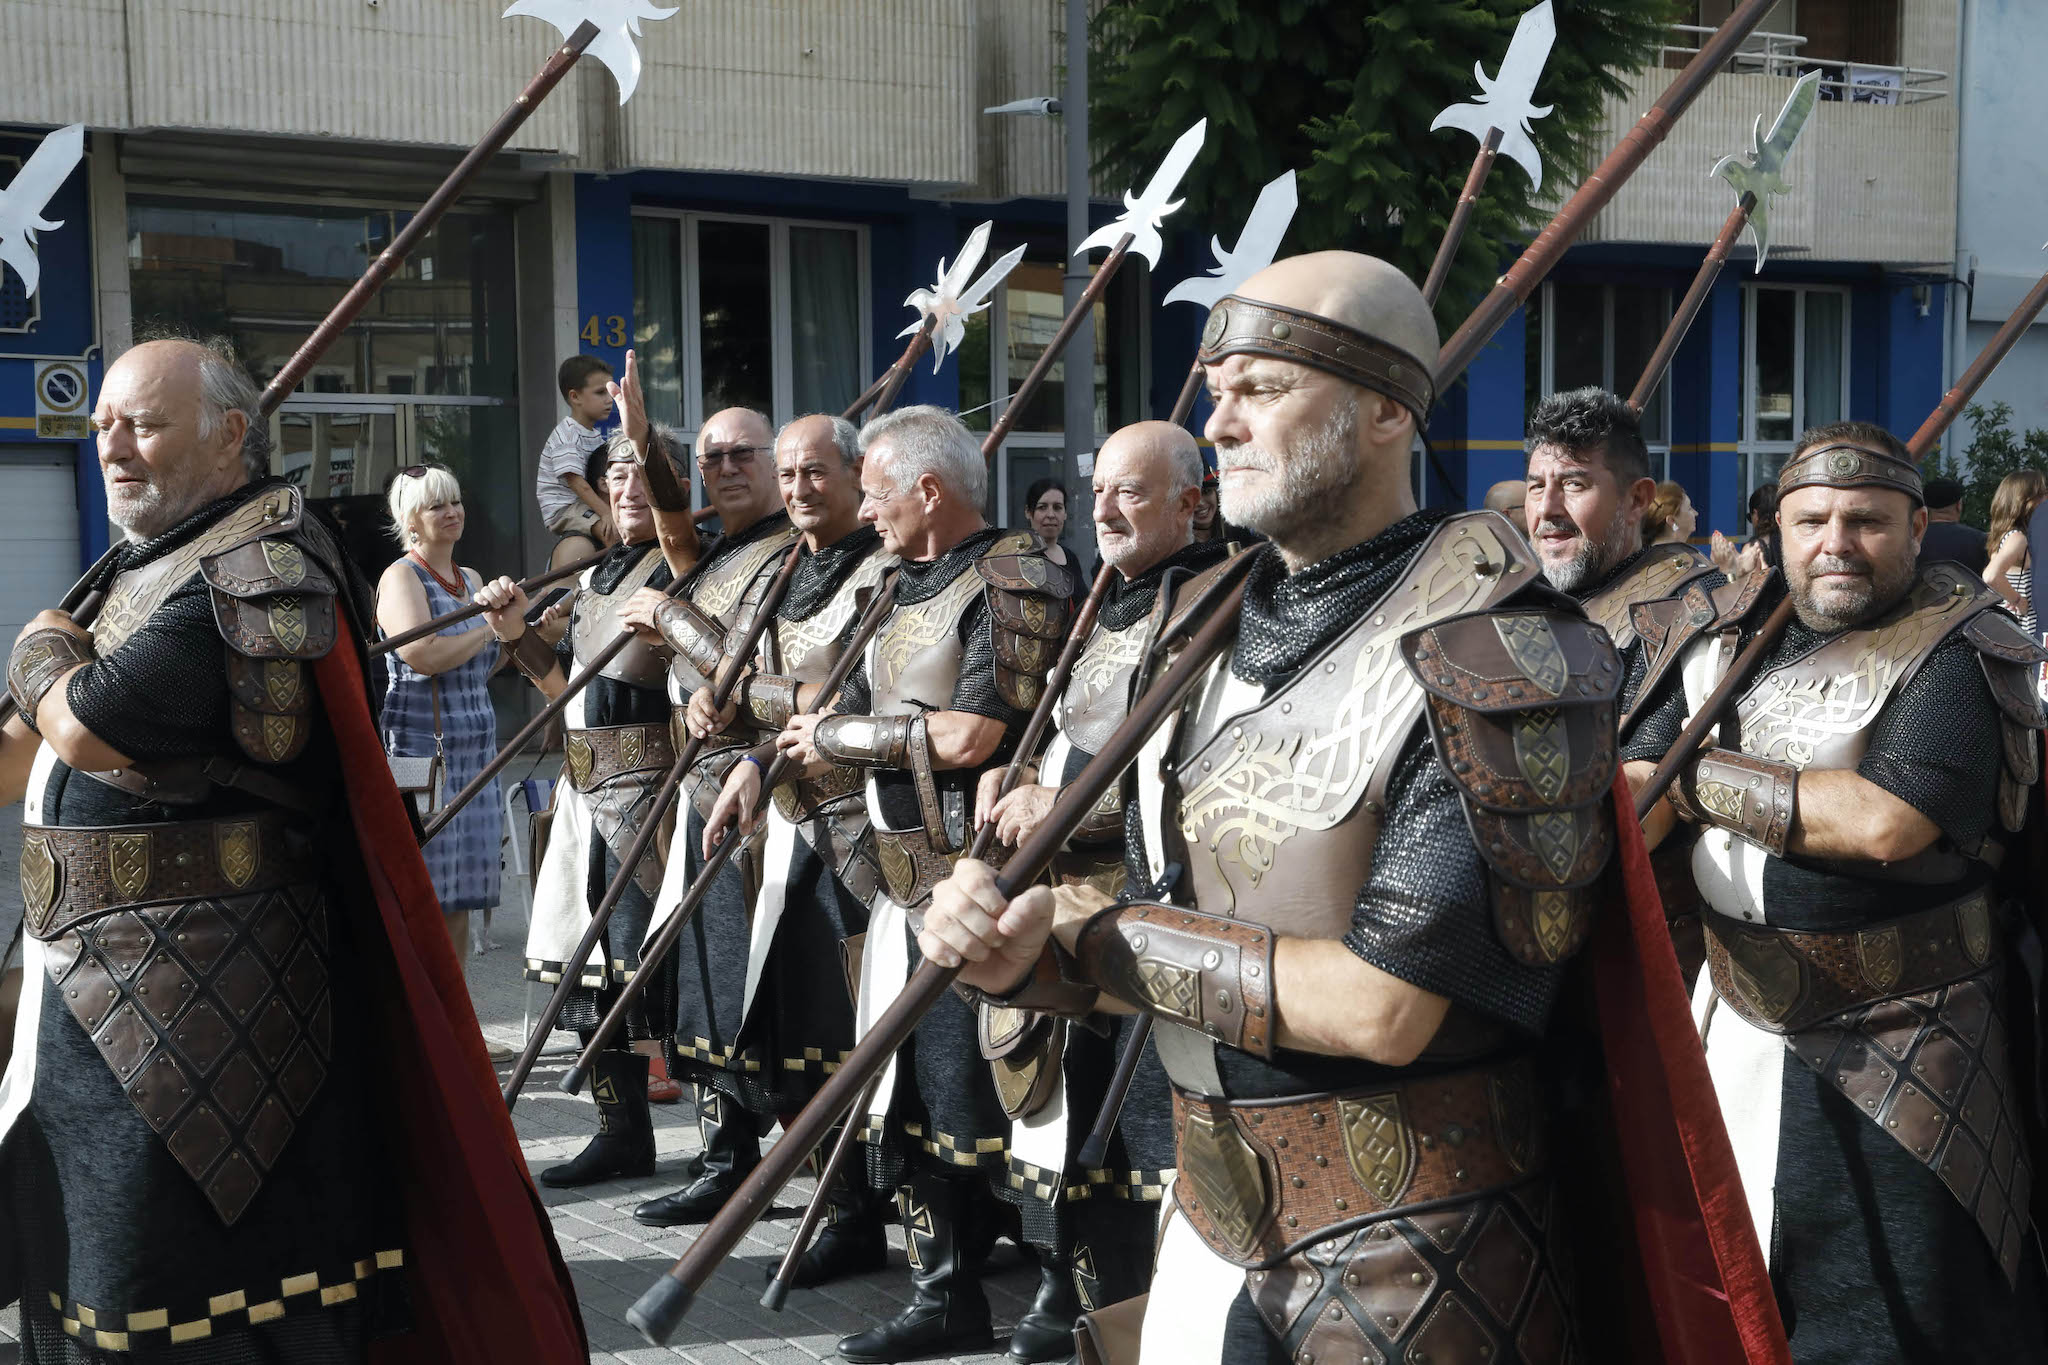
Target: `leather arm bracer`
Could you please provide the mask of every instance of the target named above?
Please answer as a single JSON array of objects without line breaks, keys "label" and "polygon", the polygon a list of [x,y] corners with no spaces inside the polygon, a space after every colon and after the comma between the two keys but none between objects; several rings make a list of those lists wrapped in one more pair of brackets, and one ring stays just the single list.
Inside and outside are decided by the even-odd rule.
[{"label": "leather arm bracer", "polygon": [[756,673],[748,675],[740,684],[737,698],[741,714],[765,729],[780,730],[795,716],[800,683],[797,679],[782,675]]},{"label": "leather arm bracer", "polygon": [[96,661],[91,642],[67,631],[53,627],[36,631],[19,641],[10,655],[7,672],[8,685],[24,723],[37,734],[36,711],[47,692],[76,666]]},{"label": "leather arm bracer", "polygon": [[655,623],[665,642],[705,678],[716,678],[723,659],[726,632],[717,622],[694,604],[680,597],[668,597],[654,611]]},{"label": "leather arm bracer", "polygon": [[538,633],[536,629],[530,627],[510,645],[510,659],[519,672],[538,685],[554,671],[560,662],[556,652]]},{"label": "leather arm bracer", "polygon": [[1217,1041],[1262,1058],[1272,1057],[1275,1026],[1273,1007],[1274,932],[1264,926],[1157,903],[1140,901],[1112,905],[1094,916],[1078,935],[1075,953],[1081,976],[1145,1012],[1199,1030]]},{"label": "leather arm bracer", "polygon": [[833,715],[820,720],[813,733],[813,742],[819,754],[837,765],[871,768],[907,768],[911,765],[913,729],[920,717],[912,715],[865,716],[861,715]]},{"label": "leather arm bracer", "polygon": [[1788,763],[1715,747],[1702,752],[1683,770],[1667,792],[1667,798],[1681,819],[1725,829],[1753,842],[1775,856],[1783,856],[1797,805],[1798,770]]}]

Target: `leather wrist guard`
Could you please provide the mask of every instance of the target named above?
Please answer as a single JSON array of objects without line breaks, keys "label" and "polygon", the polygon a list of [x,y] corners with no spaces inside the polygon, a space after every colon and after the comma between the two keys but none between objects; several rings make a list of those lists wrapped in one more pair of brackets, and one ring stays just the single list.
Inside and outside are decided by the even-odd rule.
[{"label": "leather wrist guard", "polygon": [[647,488],[649,501],[656,510],[663,512],[691,512],[690,491],[679,475],[674,464],[655,439],[655,433],[649,430],[643,455],[641,448],[634,448],[634,462],[640,465]]},{"label": "leather wrist guard", "polygon": [[906,768],[910,766],[912,730],[919,717],[910,715],[864,716],[836,715],[821,719],[813,733],[813,742],[819,753],[834,764],[874,768]]},{"label": "leather wrist guard", "polygon": [[8,685],[24,723],[34,732],[41,734],[36,722],[36,712],[41,700],[55,683],[73,668],[96,659],[90,641],[58,628],[46,628],[32,633],[20,641],[11,654],[8,665]]},{"label": "leather wrist guard", "polygon": [[1031,971],[1017,987],[1001,995],[956,983],[954,990],[972,1004],[1067,1018],[1082,1018],[1093,1011],[1101,993],[1099,987],[1070,978],[1079,968],[1053,943],[1049,941]]},{"label": "leather wrist guard", "polygon": [[739,696],[741,712],[763,727],[779,730],[795,715],[799,683],[795,678],[769,674],[750,674],[741,684]]},{"label": "leather wrist guard", "polygon": [[1798,770],[1788,763],[1752,756],[1735,750],[1715,748],[1702,752],[1668,789],[1667,796],[1680,818],[1729,830],[1758,845],[1774,856],[1783,856],[1796,808]]},{"label": "leather wrist guard", "polygon": [[559,661],[556,651],[530,627],[510,646],[512,663],[528,679],[538,684],[555,669]]},{"label": "leather wrist guard", "polygon": [[1264,926],[1151,902],[1129,902],[1110,906],[1093,917],[1078,936],[1075,953],[1082,975],[1118,997],[1154,1015],[1197,1029],[1218,1041],[1267,1060],[1273,1054],[1273,933]]},{"label": "leather wrist guard", "polygon": [[655,624],[666,642],[706,679],[716,678],[722,661],[725,633],[722,627],[693,603],[678,597],[669,597],[654,611]]}]

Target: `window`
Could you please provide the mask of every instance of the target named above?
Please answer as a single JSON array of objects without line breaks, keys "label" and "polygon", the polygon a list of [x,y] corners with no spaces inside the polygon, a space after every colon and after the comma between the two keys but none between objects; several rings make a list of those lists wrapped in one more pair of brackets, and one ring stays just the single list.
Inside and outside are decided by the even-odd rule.
[{"label": "window", "polygon": [[[1639,379],[1672,316],[1671,291],[1658,286],[1604,285],[1547,282],[1530,301],[1526,366],[1530,408],[1544,396],[1581,387],[1596,386],[1627,396]],[[1651,394],[1642,416],[1642,433],[1649,450],[1653,477],[1667,479],[1670,447],[1669,412],[1669,370]]]},{"label": "window", "polygon": [[634,334],[651,418],[674,425],[691,441],[708,416],[730,406],[752,407],[767,413],[778,425],[804,413],[841,411],[867,386],[872,376],[865,229],[853,226],[701,214],[645,212],[633,220]]},{"label": "window", "polygon": [[[1033,244],[1032,256],[1017,266],[989,309],[969,320],[959,353],[961,408],[964,421],[976,431],[987,432],[1054,336],[1065,316],[1059,246]],[[1143,274],[1141,265],[1128,261],[1093,309],[1095,422],[1091,445],[1099,445],[1112,430],[1142,418]],[[1026,520],[1025,493],[1032,481],[1057,474],[1066,445],[1064,422],[1067,360],[1055,360],[1035,397],[1019,417],[998,456],[988,515],[998,525],[1022,526]],[[1087,481],[1078,470],[1069,470],[1069,544],[1089,548],[1093,528],[1074,514],[1086,501]],[[1008,248],[991,243],[990,259]]]},{"label": "window", "polygon": [[1829,287],[1745,284],[1742,291],[1743,373],[1740,455],[1744,498],[1762,484],[1773,481],[1791,451],[1797,435],[1811,427],[1842,420],[1848,409],[1849,300],[1847,290]]},{"label": "window", "polygon": [[[513,224],[510,214],[462,210],[447,214],[273,416],[274,470],[302,489],[340,523],[349,555],[374,579],[396,554],[385,510],[385,493],[397,470],[415,462],[446,463],[462,484],[468,520],[458,559],[492,577],[522,564],[520,523],[531,480],[520,478]],[[133,197],[128,206],[130,287],[138,332],[158,323],[227,337],[259,383],[274,376],[408,221],[412,211],[364,204],[235,203],[163,193]]]}]

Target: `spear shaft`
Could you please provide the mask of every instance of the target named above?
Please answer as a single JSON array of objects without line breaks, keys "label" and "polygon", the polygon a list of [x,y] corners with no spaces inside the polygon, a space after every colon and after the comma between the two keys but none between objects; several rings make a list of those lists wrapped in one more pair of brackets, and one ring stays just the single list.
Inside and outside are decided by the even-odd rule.
[{"label": "spear shaft", "polygon": [[1757,201],[1754,193],[1745,191],[1719,231],[1680,305],[1664,331],[1627,401],[1638,414],[1646,407],[1689,329],[1701,309],[1727,258],[1745,226]]},{"label": "spear shaft", "polygon": [[1477,199],[1494,163],[1503,139],[1503,131],[1498,127],[1490,127],[1480,145],[1422,290],[1425,301],[1434,306],[1475,214]]}]

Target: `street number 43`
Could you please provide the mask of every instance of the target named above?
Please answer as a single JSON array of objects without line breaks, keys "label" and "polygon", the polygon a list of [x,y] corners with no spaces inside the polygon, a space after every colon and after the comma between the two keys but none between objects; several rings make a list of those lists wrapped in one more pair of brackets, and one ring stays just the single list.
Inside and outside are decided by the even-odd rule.
[{"label": "street number 43", "polygon": [[583,341],[594,348],[601,345],[613,348],[625,347],[628,343],[625,317],[614,315],[601,318],[593,313],[587,320],[580,334]]}]

